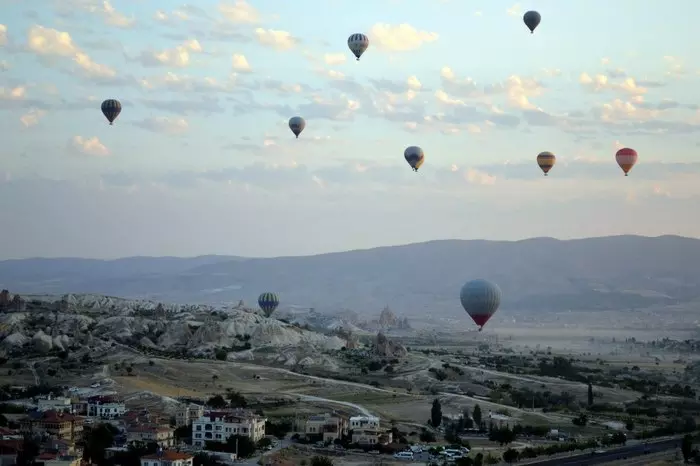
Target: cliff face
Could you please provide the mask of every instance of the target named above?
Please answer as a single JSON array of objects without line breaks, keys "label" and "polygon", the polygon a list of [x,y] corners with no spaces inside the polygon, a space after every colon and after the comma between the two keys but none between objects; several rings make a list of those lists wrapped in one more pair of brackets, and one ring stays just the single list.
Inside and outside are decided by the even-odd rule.
[{"label": "cliff face", "polygon": [[387,305],[382,311],[379,318],[378,322],[380,327],[387,330],[396,329],[409,329],[411,328],[407,317],[402,318],[398,317]]},{"label": "cliff face", "polygon": [[376,355],[389,358],[399,358],[407,356],[407,349],[402,345],[388,339],[383,333],[379,332],[376,337],[373,350]]}]

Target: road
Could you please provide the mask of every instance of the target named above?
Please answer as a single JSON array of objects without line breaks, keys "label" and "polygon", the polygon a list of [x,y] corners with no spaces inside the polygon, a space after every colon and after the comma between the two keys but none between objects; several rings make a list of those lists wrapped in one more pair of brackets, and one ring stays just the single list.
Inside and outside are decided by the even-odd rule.
[{"label": "road", "polygon": [[584,466],[604,464],[621,459],[643,456],[645,449],[650,453],[654,453],[672,450],[679,447],[681,439],[668,439],[660,441],[646,444],[640,444],[605,450],[605,453],[596,454],[586,453],[568,457],[562,457],[529,463],[528,466],[534,465],[543,466]]},{"label": "road", "polygon": [[314,401],[340,405],[353,408],[359,411],[362,415],[367,416],[373,416],[367,409],[360,405],[348,402],[328,399],[320,397],[308,395],[303,395],[291,392],[281,392],[283,393],[299,397],[301,401]]}]

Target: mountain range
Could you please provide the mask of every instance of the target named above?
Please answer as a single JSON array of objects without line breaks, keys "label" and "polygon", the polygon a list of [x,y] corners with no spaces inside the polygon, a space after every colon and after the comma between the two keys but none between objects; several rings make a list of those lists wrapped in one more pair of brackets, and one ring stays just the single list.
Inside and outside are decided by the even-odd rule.
[{"label": "mountain range", "polygon": [[280,297],[281,307],[296,306],[332,311],[345,309],[373,313],[387,305],[405,315],[460,313],[459,292],[464,281],[476,278],[492,280],[503,289],[503,308],[532,311],[561,310],[618,310],[654,308],[700,302],[700,240],[674,236],[649,237],[616,236],[570,240],[539,238],[518,241],[448,240],[299,257],[257,258],[222,256],[203,256],[192,258],[160,257],[138,257],[110,260],[64,258],[50,259],[38,258],[0,261],[0,287],[21,294],[93,293],[168,302],[217,304],[241,300],[253,304],[261,291],[275,291]]}]

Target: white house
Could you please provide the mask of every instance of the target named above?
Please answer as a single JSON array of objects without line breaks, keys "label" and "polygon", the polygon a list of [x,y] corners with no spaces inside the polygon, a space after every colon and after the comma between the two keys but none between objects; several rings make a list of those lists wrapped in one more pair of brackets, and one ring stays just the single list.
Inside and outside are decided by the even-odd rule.
[{"label": "white house", "polygon": [[[367,444],[387,443],[391,442],[390,434],[385,434],[380,427],[380,418],[375,416],[354,416],[349,418],[349,428],[352,433],[352,443]],[[382,439],[382,437],[386,437],[390,437]]]},{"label": "white house", "polygon": [[51,395],[49,395],[45,398],[39,399],[37,403],[37,407],[39,411],[48,411],[53,410],[59,412],[68,412],[73,414],[73,406],[71,398],[63,397],[54,397]]},{"label": "white house", "polygon": [[252,441],[256,442],[263,438],[265,434],[265,429],[266,419],[247,411],[239,410],[232,410],[230,411],[213,411],[205,412],[204,416],[197,419],[192,422],[192,439],[194,447],[203,448],[206,441],[222,442],[226,442],[230,436],[236,435],[249,437]]},{"label": "white house", "polygon": [[124,402],[114,397],[106,395],[101,395],[88,398],[87,405],[87,416],[105,419],[115,418],[124,415],[127,411]]},{"label": "white house", "polygon": [[193,455],[179,452],[166,450],[153,454],[141,457],[141,466],[193,466]]}]

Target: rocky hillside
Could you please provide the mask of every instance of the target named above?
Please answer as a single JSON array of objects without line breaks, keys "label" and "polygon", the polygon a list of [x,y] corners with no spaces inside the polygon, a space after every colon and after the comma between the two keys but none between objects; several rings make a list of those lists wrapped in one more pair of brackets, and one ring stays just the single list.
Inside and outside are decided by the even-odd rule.
[{"label": "rocky hillside", "polygon": [[[10,355],[37,355],[89,348],[122,345],[183,357],[193,356],[226,359],[254,358],[258,353],[286,365],[293,365],[305,360],[307,364],[315,363],[311,355],[317,356],[325,350],[341,349],[347,341],[337,335],[341,332],[319,333],[301,325],[263,316],[261,312],[240,305],[218,308],[202,305],[166,305],[154,302],[116,298],[96,295],[67,295],[62,297],[42,295],[23,297],[27,307],[21,312],[7,312],[0,314],[0,347]],[[325,363],[319,355],[318,362]]]}]

